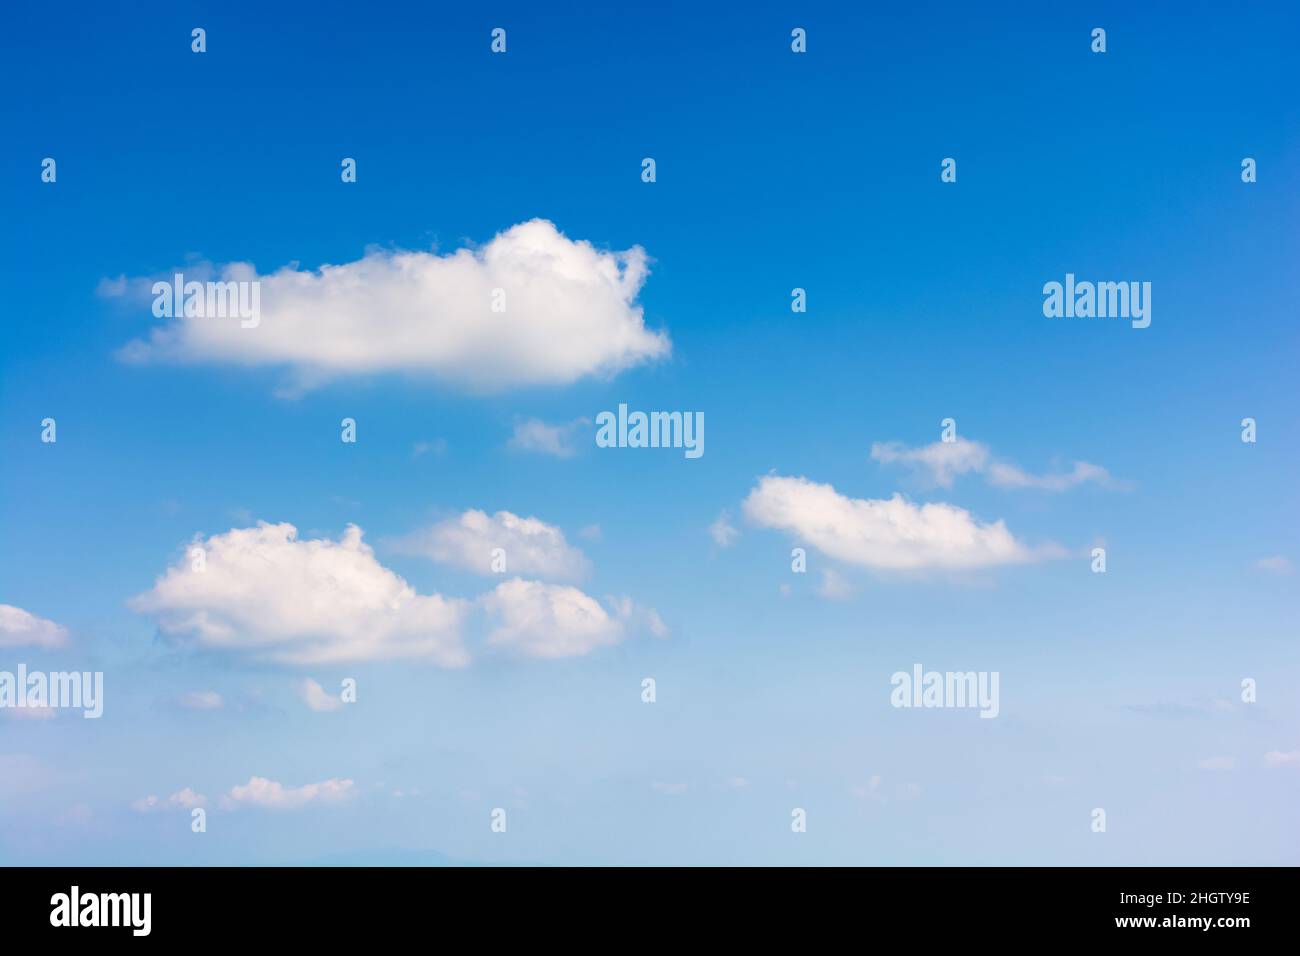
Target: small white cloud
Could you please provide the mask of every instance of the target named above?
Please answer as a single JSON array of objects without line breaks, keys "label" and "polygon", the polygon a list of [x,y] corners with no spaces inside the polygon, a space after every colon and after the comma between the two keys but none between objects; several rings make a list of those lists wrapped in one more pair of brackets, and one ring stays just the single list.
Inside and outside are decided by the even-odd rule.
[{"label": "small white cloud", "polygon": [[447,447],[446,439],[438,438],[432,441],[418,441],[413,444],[411,458],[417,459],[431,453],[439,457],[445,454]]},{"label": "small white cloud", "polygon": [[748,779],[742,776],[733,776],[727,779],[727,785],[734,789],[742,789],[748,787],[749,783]]},{"label": "small white cloud", "polygon": [[1287,752],[1275,751],[1270,751],[1264,755],[1265,764],[1270,767],[1278,767],[1295,764],[1300,764],[1300,749]]},{"label": "small white cloud", "polygon": [[329,694],[316,680],[309,678],[305,678],[298,682],[299,697],[311,710],[319,712],[330,712],[338,709],[343,705],[340,696]]},{"label": "small white cloud", "polygon": [[51,621],[38,617],[23,609],[7,604],[0,604],[0,648],[8,648],[24,646],[51,648],[63,647],[67,643],[68,633],[65,628]]},{"label": "small white cloud", "polygon": [[577,588],[561,585],[551,585],[516,578],[499,585],[481,600],[494,625],[488,639],[488,644],[512,650],[525,656],[540,658],[559,658],[584,655],[599,647],[617,643],[623,637],[623,628],[619,620],[609,614],[600,603]]},{"label": "small white cloud", "polygon": [[600,525],[594,523],[585,526],[579,530],[578,535],[586,540],[597,542],[603,540],[603,533]]},{"label": "small white cloud", "polygon": [[729,513],[725,509],[709,527],[709,533],[717,545],[722,548],[726,548],[732,545],[740,536],[740,532],[731,524]]},{"label": "small white cloud", "polygon": [[132,808],[138,812],[144,813],[178,809],[190,810],[206,806],[208,798],[187,787],[171,795],[165,799],[161,799],[155,795],[149,795],[132,803]]},{"label": "small white cloud", "polygon": [[276,810],[291,810],[300,809],[311,804],[337,804],[347,800],[354,794],[354,782],[350,779],[331,779],[294,788],[266,778],[253,776],[247,785],[236,785],[221,801],[222,809],[236,809],[242,807],[254,807]]},{"label": "small white cloud", "polygon": [[677,796],[686,793],[689,789],[689,785],[685,783],[668,783],[656,781],[652,783],[652,788],[659,793],[672,796]]},{"label": "small white cloud", "polygon": [[177,700],[177,705],[186,709],[203,710],[221,709],[225,703],[221,694],[215,691],[191,691],[180,696]]},{"label": "small white cloud", "polygon": [[821,574],[821,583],[818,589],[818,595],[831,600],[845,600],[853,596],[854,590],[851,584],[838,572],[833,569],[824,569]]},{"label": "small white cloud", "polygon": [[499,548],[504,554],[506,574],[531,574],[546,578],[565,580],[582,579],[590,569],[583,551],[569,545],[561,529],[532,517],[524,518],[507,511],[499,511],[490,516],[481,510],[471,509],[460,515],[404,536],[396,545],[400,552],[419,555],[481,574],[493,574],[494,552]]},{"label": "small white cloud", "polygon": [[1257,561],[1254,566],[1256,570],[1283,576],[1292,574],[1294,570],[1292,562],[1284,556],[1277,555],[1263,558]]},{"label": "small white cloud", "polygon": [[1214,771],[1224,771],[1233,769],[1235,766],[1235,758],[1231,756],[1217,756],[1208,758],[1199,761],[1197,765],[1200,769]]},{"label": "small white cloud", "polygon": [[934,569],[961,570],[1031,562],[1064,554],[1057,545],[1033,548],[1017,540],[1000,521],[983,524],[962,508],[942,503],[914,504],[896,493],[891,499],[853,499],[840,494],[830,485],[816,483],[804,478],[768,476],[761,478],[742,505],[748,519],[758,525],[786,531],[836,560],[880,570],[896,571]]},{"label": "small white cloud", "polygon": [[516,423],[507,446],[513,450],[539,453],[565,459],[573,457],[576,452],[576,432],[584,425],[590,423],[586,418],[563,424],[550,424],[537,419],[527,419]]}]

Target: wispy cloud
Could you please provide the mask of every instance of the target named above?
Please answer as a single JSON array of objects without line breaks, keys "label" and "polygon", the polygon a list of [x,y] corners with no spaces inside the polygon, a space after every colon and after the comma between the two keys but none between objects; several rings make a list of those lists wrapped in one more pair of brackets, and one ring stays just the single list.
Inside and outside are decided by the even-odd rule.
[{"label": "wispy cloud", "polygon": [[740,533],[731,522],[729,513],[725,509],[709,527],[709,533],[717,546],[721,548],[729,547],[739,538]]},{"label": "wispy cloud", "polygon": [[576,452],[576,443],[578,431],[585,425],[590,424],[590,419],[581,419],[561,424],[549,424],[539,419],[532,418],[516,422],[507,445],[512,450],[545,454],[564,459],[572,458]]},{"label": "wispy cloud", "polygon": [[1039,475],[1031,474],[1012,464],[997,460],[986,444],[958,437],[949,443],[941,441],[918,447],[910,447],[898,442],[873,443],[870,457],[883,464],[907,466],[921,481],[933,486],[951,488],[957,476],[970,473],[981,474],[993,486],[1011,490],[1028,489],[1052,492],[1062,492],[1086,483],[1094,483],[1104,487],[1121,487],[1105,468],[1083,461],[1075,461],[1068,471]]},{"label": "wispy cloud", "polygon": [[1294,567],[1291,561],[1284,556],[1279,555],[1262,558],[1254,564],[1256,570],[1281,576],[1291,575],[1294,571]]},{"label": "wispy cloud", "polygon": [[337,710],[344,705],[339,696],[328,693],[318,682],[311,678],[303,678],[297,686],[299,696],[309,709],[318,712],[329,712]]}]

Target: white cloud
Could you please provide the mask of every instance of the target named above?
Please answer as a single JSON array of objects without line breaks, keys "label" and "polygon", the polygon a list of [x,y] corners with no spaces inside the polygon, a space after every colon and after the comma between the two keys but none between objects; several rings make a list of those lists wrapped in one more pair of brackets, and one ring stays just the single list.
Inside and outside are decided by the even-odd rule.
[{"label": "white cloud", "polygon": [[583,578],[588,570],[588,561],[580,550],[569,545],[560,529],[533,517],[523,518],[506,511],[499,511],[491,516],[480,510],[474,509],[407,536],[397,543],[404,553],[416,554],[482,574],[493,574],[492,552],[500,547],[505,553],[505,573],[535,574],[542,577],[570,580]]},{"label": "white cloud", "polygon": [[1031,489],[1055,492],[1060,492],[1088,482],[1094,482],[1104,486],[1112,483],[1112,479],[1107,469],[1078,460],[1069,472],[1043,475],[1033,475],[1025,472],[1013,465],[995,462],[990,465],[988,471],[988,481],[996,487],[1016,490],[1021,489]]},{"label": "white cloud", "polygon": [[1264,760],[1266,765],[1272,767],[1278,767],[1293,764],[1300,764],[1300,749],[1287,752],[1275,751],[1270,751],[1264,755]]},{"label": "white cloud", "polygon": [[224,706],[224,699],[220,693],[213,691],[192,691],[182,695],[176,700],[179,706],[187,709],[200,710],[218,709]]},{"label": "white cloud", "polygon": [[1197,762],[1200,769],[1215,771],[1232,770],[1235,766],[1235,758],[1231,756],[1215,756]]},{"label": "white cloud", "polygon": [[910,447],[898,442],[873,443],[870,456],[883,464],[899,464],[910,468],[919,478],[937,487],[951,488],[956,476],[969,473],[980,473],[995,487],[1013,490],[1030,489],[1053,492],[1061,492],[1081,484],[1092,482],[1105,486],[1118,486],[1105,468],[1082,461],[1074,462],[1071,470],[1061,473],[1033,475],[1012,464],[996,460],[987,445],[960,437],[951,442],[935,442],[921,447]]},{"label": "white cloud", "polygon": [[0,708],[0,715],[19,720],[41,721],[55,718],[58,713],[57,709],[49,706],[27,706],[23,707],[8,707]]},{"label": "white cloud", "polygon": [[0,604],[0,648],[31,646],[50,648],[63,647],[67,642],[68,632],[65,628],[51,621],[38,617],[23,609],[7,604]]},{"label": "white cloud", "polygon": [[309,678],[305,678],[298,682],[298,692],[300,697],[310,710],[321,712],[327,712],[339,709],[342,705],[341,697],[328,693],[316,680]]},{"label": "white cloud", "polygon": [[508,445],[512,450],[534,452],[551,455],[560,458],[572,458],[576,451],[575,444],[576,433],[580,427],[590,423],[588,419],[580,419],[569,423],[552,425],[537,419],[528,419],[516,422]]},{"label": "white cloud", "polygon": [[872,443],[871,458],[884,464],[902,464],[925,476],[935,485],[946,488],[951,487],[955,476],[971,472],[980,472],[986,468],[990,457],[987,447],[981,443],[958,437],[952,442],[936,442],[926,446],[911,448],[898,442]]},{"label": "white cloud", "polygon": [[132,803],[132,808],[139,812],[145,813],[173,809],[181,809],[190,810],[206,806],[207,798],[190,788],[185,788],[162,800],[155,795],[149,795]]},{"label": "white cloud", "polygon": [[672,796],[677,796],[685,794],[689,789],[689,784],[685,783],[671,782],[673,783],[656,781],[652,783],[652,789],[661,794]]},{"label": "white cloud", "polygon": [[467,607],[465,602],[436,595],[420,595],[401,577],[379,564],[358,527],[350,524],[338,542],[322,539],[299,541],[294,525],[261,523],[255,528],[235,529],[200,542],[206,551],[206,570],[195,571],[186,555],[157,580],[153,588],[130,601],[132,609],[157,616],[163,634],[204,647],[242,653],[277,662],[304,664],[399,658],[423,659],[451,668],[469,663],[459,632]]},{"label": "white cloud", "polygon": [[761,478],[742,505],[748,519],[761,526],[785,530],[833,558],[869,568],[888,570],[946,569],[957,570],[1030,562],[1063,553],[1054,546],[1034,549],[1017,540],[1000,521],[983,524],[962,508],[940,502],[916,505],[897,494],[886,500],[849,498],[838,493],[832,486],[801,478],[769,476]]},{"label": "white cloud", "polygon": [[606,601],[620,621],[630,625],[638,625],[643,627],[656,637],[667,637],[669,630],[656,609],[641,606],[628,597],[607,596]]},{"label": "white cloud", "polygon": [[709,527],[709,534],[720,548],[726,548],[733,544],[740,536],[740,532],[731,524],[729,513],[724,510]]},{"label": "white cloud", "polygon": [[[260,281],[260,325],[242,329],[239,319],[176,318],[120,351],[127,361],[210,362],[287,367],[294,372],[293,390],[300,391],[346,375],[392,372],[410,373],[480,392],[525,386],[567,384],[588,376],[610,376],[636,364],[668,356],[672,348],[667,334],[646,329],[641,306],[634,304],[647,275],[647,255],[638,245],[624,252],[602,252],[585,241],[571,241],[546,220],[536,219],[510,227],[480,248],[440,255],[429,252],[370,251],[360,260],[307,272],[290,265],[260,278],[249,263],[233,263],[220,270],[223,281]],[[496,288],[505,291],[505,312],[491,311]],[[100,292],[112,295],[121,284],[106,284]]]},{"label": "white cloud", "polygon": [[832,600],[844,600],[853,596],[854,590],[850,583],[840,574],[833,569],[823,569],[821,583],[818,589],[818,594],[824,598]]},{"label": "white cloud", "polygon": [[413,444],[411,456],[413,460],[420,458],[427,454],[431,453],[439,457],[445,454],[447,450],[447,441],[443,438],[438,438],[432,441],[418,441]]},{"label": "white cloud", "polygon": [[1271,556],[1258,560],[1255,564],[1255,569],[1262,571],[1279,575],[1288,575],[1295,571],[1291,561],[1283,556]]},{"label": "white cloud", "polygon": [[354,792],[354,782],[350,779],[331,779],[294,788],[266,778],[253,776],[247,785],[236,785],[221,801],[222,809],[235,809],[248,806],[276,810],[296,810],[313,803],[324,804],[337,804],[350,798]]},{"label": "white cloud", "polygon": [[601,646],[617,643],[622,638],[623,628],[619,620],[611,616],[600,603],[580,590],[571,586],[551,585],[516,578],[499,585],[481,600],[495,626],[487,639],[490,644],[510,649],[529,657],[558,658],[584,655]]}]

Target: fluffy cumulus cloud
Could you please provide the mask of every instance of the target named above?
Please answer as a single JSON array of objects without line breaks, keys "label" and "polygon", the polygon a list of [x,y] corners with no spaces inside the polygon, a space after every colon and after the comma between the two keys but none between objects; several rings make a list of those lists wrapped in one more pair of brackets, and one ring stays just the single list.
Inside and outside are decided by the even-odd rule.
[{"label": "fluffy cumulus cloud", "polygon": [[618,616],[611,615],[600,602],[574,587],[548,584],[515,578],[499,585],[481,600],[493,624],[488,643],[529,657],[557,658],[583,655],[601,646],[617,643],[623,637],[623,625]]},{"label": "fluffy cumulus cloud", "polygon": [[494,551],[500,550],[499,558],[504,561],[504,573],[536,575],[540,577],[567,580],[579,579],[587,573],[588,562],[581,550],[570,546],[561,530],[536,518],[519,516],[507,511],[499,511],[490,516],[483,511],[471,509],[459,515],[407,536],[399,542],[399,548],[406,553],[423,555],[437,561],[482,574],[503,573],[493,567]]},{"label": "fluffy cumulus cloud", "polygon": [[296,810],[315,804],[336,804],[348,800],[354,793],[354,782],[350,779],[331,779],[298,787],[287,787],[280,783],[266,778],[253,776],[247,784],[234,786],[221,800],[221,808],[226,809],[237,809],[241,807],[253,807],[276,810]]},{"label": "fluffy cumulus cloud", "polygon": [[934,569],[961,570],[1029,562],[1061,554],[1056,547],[1031,548],[1015,538],[1001,520],[983,524],[962,508],[942,503],[914,504],[896,493],[891,499],[855,499],[840,494],[831,486],[799,477],[768,476],[760,479],[743,504],[746,517],[759,526],[784,530],[834,559],[868,568],[893,571]]},{"label": "fluffy cumulus cloud", "polygon": [[[510,227],[482,247],[441,255],[430,252],[372,251],[359,260],[312,271],[289,266],[260,277],[249,264],[232,264],[219,271],[221,281],[259,281],[260,321],[246,329],[238,318],[184,317],[168,319],[146,339],[130,343],[120,354],[127,361],[209,362],[288,368],[293,375],[290,391],[299,391],[348,375],[395,372],[421,376],[473,391],[495,391],[514,387],[567,384],[587,376],[609,376],[634,365],[668,356],[672,348],[667,333],[648,329],[636,299],[647,275],[647,257],[639,246],[620,252],[599,250],[588,242],[568,239],[550,221],[537,219]],[[105,295],[129,294],[129,283],[108,285],[101,290]]]},{"label": "fluffy cumulus cloud", "polygon": [[307,664],[398,658],[423,659],[442,666],[461,666],[469,661],[459,633],[466,608],[462,601],[417,593],[405,580],[379,563],[357,527],[350,525],[338,541],[326,539],[300,540],[294,525],[260,523],[256,528],[236,529],[195,542],[206,550],[205,567],[197,570],[187,554],[156,581],[153,588],[131,600],[132,609],[156,616],[163,634],[204,647],[241,652],[272,661]]},{"label": "fluffy cumulus cloud", "polygon": [[68,633],[65,628],[51,621],[36,616],[21,608],[6,604],[0,604],[0,648],[8,648],[24,646],[47,648],[57,648],[67,644]]},{"label": "fluffy cumulus cloud", "polygon": [[982,474],[988,482],[996,487],[1012,490],[1029,489],[1059,493],[1089,482],[1105,486],[1117,486],[1106,468],[1081,461],[1074,462],[1068,471],[1037,475],[1029,473],[1012,464],[997,460],[986,444],[958,437],[951,442],[941,441],[918,447],[910,447],[898,442],[873,443],[870,457],[883,464],[904,466],[911,469],[916,476],[930,485],[945,488],[952,487],[956,477],[970,473]]}]

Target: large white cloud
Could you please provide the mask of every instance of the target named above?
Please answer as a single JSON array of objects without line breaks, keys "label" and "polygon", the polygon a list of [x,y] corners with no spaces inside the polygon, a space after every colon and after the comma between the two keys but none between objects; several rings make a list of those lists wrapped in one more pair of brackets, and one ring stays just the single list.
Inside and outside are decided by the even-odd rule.
[{"label": "large white cloud", "polygon": [[0,648],[27,646],[50,648],[63,647],[67,642],[68,631],[52,621],[38,617],[23,609],[7,604],[0,604]]},{"label": "large white cloud", "polygon": [[153,588],[130,601],[134,610],[156,615],[163,633],[204,647],[236,651],[279,662],[316,664],[394,658],[424,659],[443,666],[460,666],[469,662],[461,638],[461,625],[468,606],[465,602],[436,595],[419,595],[405,580],[379,563],[356,526],[349,526],[338,542],[327,539],[299,540],[294,525],[260,523],[256,528],[236,529],[196,542],[206,550],[205,569],[196,571],[188,554],[157,580]]},{"label": "large white cloud", "polygon": [[943,502],[918,505],[897,494],[889,499],[855,499],[840,494],[830,485],[817,483],[801,477],[766,476],[760,479],[743,504],[746,516],[757,525],[784,530],[833,558],[868,568],[896,571],[932,569],[959,570],[1028,562],[1059,554],[1057,547],[1031,548],[1015,538],[1002,522],[981,523],[965,510]]},{"label": "large white cloud", "polygon": [[493,567],[493,552],[498,549],[504,552],[504,573],[534,574],[541,577],[569,580],[582,578],[588,572],[588,562],[582,551],[569,545],[561,529],[533,517],[521,517],[507,511],[499,511],[490,516],[481,510],[471,509],[462,514],[406,536],[397,545],[403,552],[417,554],[481,574],[502,573]]},{"label": "large white cloud", "polygon": [[[647,256],[639,246],[620,252],[600,251],[585,241],[569,240],[549,221],[537,219],[510,227],[482,247],[440,255],[431,252],[373,251],[356,261],[305,272],[291,265],[259,278],[249,264],[235,263],[220,270],[223,281],[260,280],[261,317],[256,327],[242,328],[240,320],[197,317],[169,319],[146,340],[131,342],[120,354],[128,361],[216,362],[287,367],[293,371],[295,391],[350,374],[406,372],[482,392],[529,385],[567,384],[588,375],[611,375],[636,364],[667,356],[672,349],[666,333],[647,329],[636,298],[647,275]],[[504,291],[505,311],[493,311],[494,289]],[[106,294],[116,295],[131,284],[106,285]]]},{"label": "large white cloud", "polygon": [[918,447],[910,447],[898,442],[873,443],[870,457],[884,464],[904,465],[932,485],[945,488],[951,487],[956,476],[968,473],[982,474],[991,485],[1010,490],[1026,489],[1059,492],[1090,482],[1105,486],[1120,487],[1105,468],[1083,461],[1075,461],[1069,471],[1037,475],[1026,472],[1013,464],[997,460],[987,445],[957,436],[951,443],[941,441]]},{"label": "large white cloud", "polygon": [[611,615],[598,601],[576,588],[562,585],[551,585],[516,578],[502,583],[481,599],[494,625],[488,639],[490,644],[506,648],[526,656],[542,658],[557,658],[583,655],[601,646],[617,643],[623,636],[623,625],[617,617]]}]

